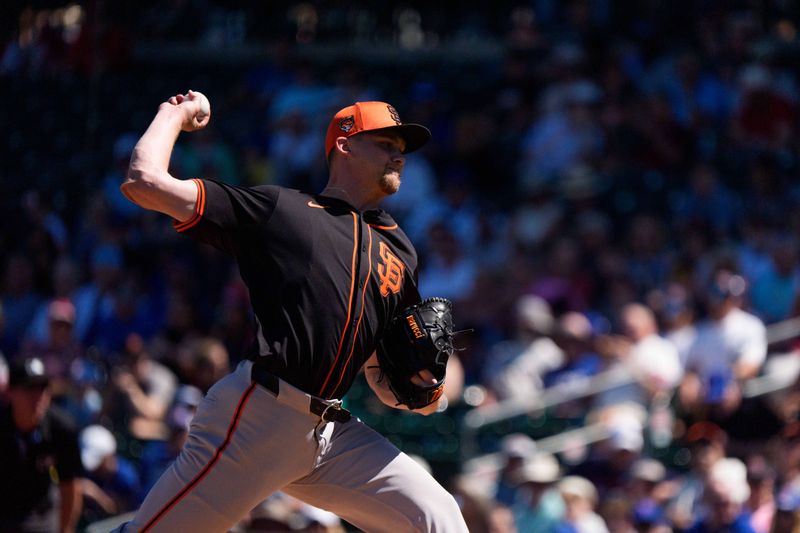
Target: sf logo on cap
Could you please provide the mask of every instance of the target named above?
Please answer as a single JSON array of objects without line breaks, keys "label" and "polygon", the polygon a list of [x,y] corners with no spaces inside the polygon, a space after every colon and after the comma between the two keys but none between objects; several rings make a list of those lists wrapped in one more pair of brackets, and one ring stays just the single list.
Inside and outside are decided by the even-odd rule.
[{"label": "sf logo on cap", "polygon": [[397,125],[401,125],[402,123],[398,113],[395,108],[391,105],[387,105],[387,108],[391,117],[396,123]]},{"label": "sf logo on cap", "polygon": [[348,133],[354,126],[354,116],[350,115],[340,120],[339,127],[343,132]]}]

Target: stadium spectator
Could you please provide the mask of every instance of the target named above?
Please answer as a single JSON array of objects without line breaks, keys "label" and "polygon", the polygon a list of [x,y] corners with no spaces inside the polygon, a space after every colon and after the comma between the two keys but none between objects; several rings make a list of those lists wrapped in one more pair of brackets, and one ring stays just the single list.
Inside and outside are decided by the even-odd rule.
[{"label": "stadium spectator", "polygon": [[625,306],[620,312],[620,322],[624,335],[606,338],[605,347],[611,360],[606,368],[619,370],[632,379],[632,383],[611,389],[598,395],[593,406],[600,419],[607,418],[620,409],[629,409],[644,421],[654,398],[668,396],[681,379],[682,371],[678,352],[674,345],[659,335],[655,315],[651,309],[641,304],[633,303]]},{"label": "stadium spectator", "polygon": [[73,532],[80,516],[82,504],[81,477],[83,473],[76,430],[70,420],[50,403],[49,381],[44,364],[40,359],[28,358],[19,360],[12,364],[9,375],[8,401],[0,407],[0,448],[4,459],[0,463],[0,531]]},{"label": "stadium spectator", "polygon": [[721,428],[712,422],[704,421],[696,423],[689,427],[686,433],[686,439],[691,456],[691,467],[688,473],[678,480],[678,487],[675,495],[668,504],[668,514],[671,522],[677,529],[684,529],[690,527],[698,517],[705,515],[706,493],[713,466],[726,456],[727,436]]},{"label": "stadium spectator", "polygon": [[70,300],[74,306],[73,296],[78,286],[80,273],[77,263],[68,256],[62,254],[53,265],[51,284],[53,288],[53,295],[51,299],[41,304],[26,332],[26,341],[42,344],[47,343],[50,329],[49,306],[53,300]]},{"label": "stadium spectator", "polygon": [[[167,434],[163,439],[155,439],[149,440],[144,443],[140,460],[141,484],[142,491],[139,495],[137,502],[141,502],[158,479],[163,473],[178,456],[187,439],[190,424],[200,398],[190,398],[195,394],[191,389],[197,390],[190,386],[182,386],[178,391],[178,397],[183,397],[180,401],[176,401],[166,417]],[[182,392],[185,387],[189,387],[189,392]]]},{"label": "stadium spectator", "polygon": [[116,439],[108,429],[100,425],[90,425],[82,430],[79,438],[82,464],[87,476],[83,481],[84,510],[82,519],[88,523],[134,509],[138,501],[140,490],[140,479],[139,472],[133,463],[118,454]]},{"label": "stadium spectator", "polygon": [[[776,492],[776,503],[778,510],[783,512],[784,516],[781,518],[787,519],[785,515],[795,513],[800,507],[800,422],[795,421],[786,425],[781,434],[780,445],[777,451],[777,456],[781,457],[779,482]],[[776,522],[780,513],[776,512]]]},{"label": "stadium spectator", "polygon": [[800,294],[800,267],[798,263],[798,243],[794,237],[775,238],[770,246],[771,258],[769,269],[753,280],[751,295],[753,311],[758,316],[766,323],[773,323],[790,318],[794,304]]},{"label": "stadium spectator", "polygon": [[707,479],[704,496],[706,501],[706,512],[698,517],[693,525],[685,530],[688,533],[702,533],[720,531],[729,531],[733,533],[754,533],[754,529],[749,525],[750,517],[744,507],[750,493],[746,478],[746,467],[740,460],[732,458],[722,458],[713,465]]},{"label": "stadium spectator", "polygon": [[70,372],[72,366],[84,353],[83,349],[77,341],[74,334],[75,312],[75,306],[67,299],[57,299],[50,302],[47,307],[48,323],[48,332],[47,339],[45,343],[32,342],[24,343],[21,351],[24,357],[39,357],[45,365],[46,371],[51,380],[51,392],[56,396],[64,395],[71,387],[72,376]]},{"label": "stadium spectator", "polygon": [[776,509],[775,486],[777,475],[776,471],[769,463],[766,457],[762,455],[754,455],[747,458],[746,464],[747,472],[747,480],[750,490],[750,495],[747,501],[746,509],[750,516],[750,525],[756,533],[769,533],[772,529]]},{"label": "stadium spectator", "polygon": [[635,413],[621,409],[602,422],[606,427],[609,435],[608,439],[600,441],[591,446],[588,456],[570,469],[570,474],[580,476],[589,480],[605,497],[609,496],[626,494],[632,473],[632,467],[641,456],[644,445],[642,421]]},{"label": "stadium spectator", "polygon": [[431,294],[435,292],[457,303],[472,292],[477,276],[477,263],[465,250],[464,245],[444,222],[439,222],[432,225],[428,232],[429,239],[428,248],[430,255],[427,259],[427,268],[420,274],[419,289],[422,294]]},{"label": "stadium spectator", "polygon": [[195,387],[204,393],[215,383],[229,372],[229,358],[228,351],[222,343],[214,338],[202,338],[189,341],[179,348],[177,361],[181,382]]},{"label": "stadium spectator", "polygon": [[698,327],[697,337],[690,348],[685,377],[679,388],[680,407],[692,417],[712,416],[725,421],[741,404],[741,382],[758,374],[766,357],[767,347],[765,327],[762,321],[741,308],[747,284],[743,277],[723,269],[717,271],[711,279],[706,301],[709,318]]},{"label": "stadium spectator", "polygon": [[784,145],[790,137],[797,110],[795,105],[771,86],[773,73],[766,65],[754,63],[742,68],[739,79],[742,95],[733,122],[733,130],[739,143],[759,148],[777,149]]},{"label": "stadium spectator", "polygon": [[697,334],[695,305],[691,291],[684,284],[677,282],[670,282],[661,294],[662,299],[658,304],[658,315],[662,324],[665,338],[675,346],[678,352],[681,369],[685,369],[691,346]]},{"label": "stadium spectator", "polygon": [[632,524],[637,532],[655,533],[661,531],[669,530],[669,520],[667,516],[667,501],[672,497],[675,485],[671,480],[667,480],[667,470],[660,461],[647,457],[642,457],[631,466],[631,478],[625,495],[632,503],[630,512]]},{"label": "stadium spectator", "polygon": [[595,511],[599,501],[599,495],[595,486],[588,479],[578,476],[566,476],[557,483],[557,488],[565,502],[566,508],[564,518],[557,528],[557,532],[564,532],[573,531],[577,533],[608,533],[608,529],[603,519]]},{"label": "stadium spectator", "polygon": [[114,390],[120,397],[121,403],[116,414],[117,420],[125,425],[124,430],[134,437],[141,440],[162,439],[165,433],[164,420],[168,410],[173,401],[177,387],[177,380],[173,372],[151,357],[142,338],[137,334],[130,334],[125,341],[124,359],[111,370],[111,380],[114,386]]},{"label": "stadium spectator", "polygon": [[124,260],[122,252],[118,246],[108,243],[99,245],[91,251],[90,266],[91,272],[89,280],[78,288],[73,297],[73,303],[76,308],[76,333],[78,340],[87,346],[93,344],[98,332],[98,322],[107,318],[112,312],[114,303],[111,294],[121,279]]},{"label": "stadium spectator", "polygon": [[494,499],[501,504],[510,507],[517,501],[520,488],[519,476],[522,468],[525,464],[527,459],[533,456],[536,452],[536,443],[528,436],[517,432],[504,436],[500,444],[503,463],[499,471],[494,492]]},{"label": "stadium spectator", "polygon": [[515,399],[529,399],[538,395],[544,387],[543,377],[548,372],[560,366],[563,362],[563,352],[548,335],[553,333],[555,320],[546,301],[538,296],[526,295],[519,298],[516,304],[516,338],[501,341],[491,348],[491,352],[484,365],[484,379],[498,400]]},{"label": "stadium spectator", "polygon": [[561,475],[561,468],[555,456],[546,452],[537,451],[531,454],[526,458],[516,475],[516,480],[520,487],[520,496],[512,507],[516,526],[518,533],[550,532],[555,531],[565,514],[565,504],[555,485]]},{"label": "stadium spectator", "polygon": [[[565,389],[585,386],[591,376],[595,375],[601,371],[603,362],[599,355],[594,352],[592,344],[593,338],[592,325],[584,314],[577,312],[568,312],[558,318],[553,338],[558,347],[562,349],[564,356],[563,364],[546,374],[543,380],[546,387],[559,387]],[[560,416],[578,416],[586,411],[584,405],[587,401],[575,401],[559,405],[557,411]]]}]

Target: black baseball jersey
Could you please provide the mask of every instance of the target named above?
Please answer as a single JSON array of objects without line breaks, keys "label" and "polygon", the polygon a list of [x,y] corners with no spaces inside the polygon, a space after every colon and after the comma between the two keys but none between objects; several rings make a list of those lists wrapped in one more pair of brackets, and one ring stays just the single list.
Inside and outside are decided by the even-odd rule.
[{"label": "black baseball jersey", "polygon": [[360,212],[342,200],[275,186],[239,187],[211,180],[195,180],[198,186],[198,200],[195,215],[189,220],[175,225],[175,229],[236,256],[241,275],[249,290],[257,327],[255,345],[247,356],[266,367],[269,371],[308,393],[325,398],[340,398],[346,393],[366,359],[371,355],[390,318],[405,307],[419,301],[417,286],[417,254],[406,235],[385,211],[377,209]]}]

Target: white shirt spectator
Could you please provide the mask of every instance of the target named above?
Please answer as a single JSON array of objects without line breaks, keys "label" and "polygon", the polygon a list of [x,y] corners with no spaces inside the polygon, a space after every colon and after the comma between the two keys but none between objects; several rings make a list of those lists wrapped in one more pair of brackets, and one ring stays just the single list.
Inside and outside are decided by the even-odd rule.
[{"label": "white shirt spectator", "polygon": [[741,363],[761,368],[766,358],[767,350],[766,329],[762,321],[755,316],[735,307],[725,317],[718,321],[709,321],[699,326],[696,338],[690,349],[686,369],[696,371],[702,377],[707,378],[717,374],[726,374],[735,366]]},{"label": "white shirt spectator", "polygon": [[627,355],[615,363],[636,380],[632,383],[612,389],[600,394],[595,405],[599,407],[609,407],[628,403],[637,404],[645,408],[649,406],[651,395],[656,391],[668,390],[676,386],[681,380],[683,372],[677,348],[671,342],[656,334],[652,334],[634,343]]},{"label": "white shirt spectator", "polygon": [[551,338],[543,337],[535,340],[515,356],[502,368],[495,375],[490,377],[490,385],[499,399],[503,400],[512,398],[523,400],[538,395],[544,387],[542,377],[548,372],[560,367],[564,361],[564,353]]},{"label": "white shirt spectator", "polygon": [[660,388],[671,388],[677,385],[681,379],[683,372],[677,348],[669,341],[654,333],[634,344],[628,357],[628,366],[638,379],[653,382]]},{"label": "white shirt spectator", "polygon": [[664,337],[675,346],[678,352],[681,365],[682,368],[685,368],[688,360],[690,350],[697,336],[697,328],[692,324],[690,324],[668,332]]}]

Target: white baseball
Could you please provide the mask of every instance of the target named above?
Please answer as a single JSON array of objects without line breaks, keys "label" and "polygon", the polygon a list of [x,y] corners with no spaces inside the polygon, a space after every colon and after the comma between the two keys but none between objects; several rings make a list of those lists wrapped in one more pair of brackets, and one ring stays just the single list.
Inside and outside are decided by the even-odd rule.
[{"label": "white baseball", "polygon": [[202,121],[204,118],[210,114],[210,103],[207,97],[201,93],[194,91],[197,96],[200,105],[200,109],[199,113],[195,117],[198,121]]}]

